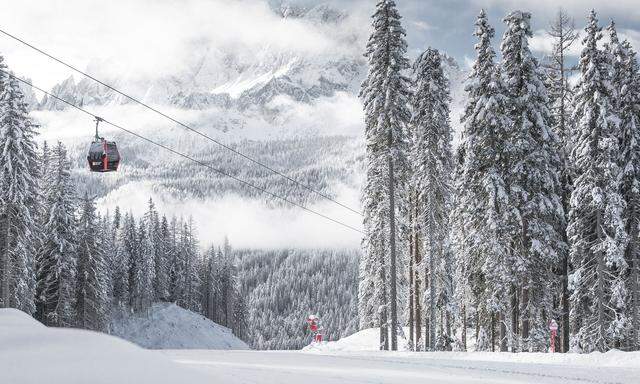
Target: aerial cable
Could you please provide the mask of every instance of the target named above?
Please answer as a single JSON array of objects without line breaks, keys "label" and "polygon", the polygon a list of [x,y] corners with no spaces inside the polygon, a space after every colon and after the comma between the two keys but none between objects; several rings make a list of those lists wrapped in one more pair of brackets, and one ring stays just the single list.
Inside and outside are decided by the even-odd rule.
[{"label": "aerial cable", "polygon": [[132,101],[156,113],[178,125],[201,136],[226,149],[290,181],[314,193],[319,196],[332,202],[350,211],[362,216],[361,212],[344,204],[339,202],[307,185],[298,181],[271,167],[213,138],[202,132],[197,130],[157,109],[125,93],[64,61],[7,32],[1,29],[0,32],[5,35],[40,53],[72,70],[90,79],[107,88]]},{"label": "aerial cable", "polygon": [[0,68],[0,72],[24,84],[29,86],[38,91],[90,116],[95,120],[105,123],[130,134],[136,137],[166,150],[172,153],[209,169],[217,173],[235,180],[247,186],[255,189],[261,192],[276,198],[296,207],[300,208],[307,212],[318,216],[364,235],[364,232],[350,225],[333,218],[295,202],[285,197],[276,194],[252,183],[218,169],[206,163],[151,139],[130,130],[106,119],[98,116],[79,106],[61,98],[41,88],[36,86],[32,83],[17,76],[10,72]]}]

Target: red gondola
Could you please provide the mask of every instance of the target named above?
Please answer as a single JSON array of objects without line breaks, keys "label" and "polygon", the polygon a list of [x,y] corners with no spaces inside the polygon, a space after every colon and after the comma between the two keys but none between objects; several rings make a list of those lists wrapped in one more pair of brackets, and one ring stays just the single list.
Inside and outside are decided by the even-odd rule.
[{"label": "red gondola", "polygon": [[110,172],[117,171],[120,160],[120,156],[115,142],[106,140],[98,135],[98,123],[104,119],[96,117],[96,132],[95,139],[91,144],[87,158],[91,172]]}]

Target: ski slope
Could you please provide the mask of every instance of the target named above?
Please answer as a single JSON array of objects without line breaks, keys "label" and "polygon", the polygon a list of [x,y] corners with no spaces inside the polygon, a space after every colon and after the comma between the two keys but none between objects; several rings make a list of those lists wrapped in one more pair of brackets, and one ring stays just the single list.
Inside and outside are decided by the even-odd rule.
[{"label": "ski slope", "polygon": [[103,384],[120,383],[151,384],[176,383],[187,384],[214,383],[237,384],[251,383],[270,384],[313,383],[398,383],[402,384],[485,383],[509,384],[526,383],[544,384],[551,383],[581,383],[624,384],[638,383],[640,376],[640,353],[609,352],[605,354],[578,355],[574,354],[448,353],[381,352],[361,349],[365,346],[354,342],[366,338],[366,332],[351,339],[354,345],[350,348],[344,340],[339,351],[330,347],[295,351],[205,350],[146,350],[119,338],[94,332],[72,329],[58,329],[45,327],[26,314],[12,309],[0,309],[0,383],[21,384]]},{"label": "ski slope", "polygon": [[[568,383],[637,384],[640,377],[640,355],[634,353],[634,359],[623,359],[626,363],[612,363],[617,357],[610,358],[603,355],[575,356],[570,362],[563,362],[563,357],[535,362],[537,354],[528,357],[523,354],[491,354],[457,353],[363,352],[308,353],[299,351],[192,351],[182,350],[160,352],[179,364],[193,368],[221,383],[249,383],[272,384],[295,383],[345,383],[460,384],[483,383],[500,384],[533,383],[537,384]],[[599,365],[598,361],[603,361],[604,365]]]}]

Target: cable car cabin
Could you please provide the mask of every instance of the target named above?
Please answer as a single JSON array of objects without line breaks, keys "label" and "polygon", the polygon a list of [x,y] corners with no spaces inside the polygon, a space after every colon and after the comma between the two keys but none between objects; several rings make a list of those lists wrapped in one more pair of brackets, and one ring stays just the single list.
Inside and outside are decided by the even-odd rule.
[{"label": "cable car cabin", "polygon": [[117,171],[120,160],[120,156],[115,142],[105,140],[104,138],[99,138],[101,139],[92,142],[89,151],[87,158],[91,172],[108,172]]}]

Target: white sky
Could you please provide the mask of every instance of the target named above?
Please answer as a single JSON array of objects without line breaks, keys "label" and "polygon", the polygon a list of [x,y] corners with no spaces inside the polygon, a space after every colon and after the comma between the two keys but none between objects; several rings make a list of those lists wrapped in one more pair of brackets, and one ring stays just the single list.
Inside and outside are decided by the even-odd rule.
[{"label": "white sky", "polygon": [[[288,48],[302,52],[315,52],[341,49],[323,31],[293,20],[284,21],[270,10],[270,4],[290,3],[313,4],[321,1],[302,0],[18,0],[0,0],[0,27],[80,67],[104,76],[134,77],[155,76],[170,73],[193,58],[193,46],[206,46],[213,50],[248,49],[261,47]],[[614,18],[623,37],[628,37],[637,48],[640,41],[640,8],[635,0],[475,0],[397,0],[408,35],[410,54],[414,56],[429,46],[445,51],[464,63],[466,58],[473,57],[473,22],[480,8],[486,8],[499,37],[502,32],[502,18],[508,11],[518,8],[533,12],[532,26],[540,33],[532,42],[533,49],[543,50],[550,45],[542,33],[560,5],[576,19],[577,28],[582,29],[589,9],[596,8],[604,25]],[[34,52],[5,36],[0,36],[0,52],[14,71],[30,78],[37,84],[49,88],[71,74],[69,70]],[[369,27],[368,17],[374,6],[375,0],[325,0],[334,6],[354,14],[351,28],[367,33]],[[101,66],[89,66],[93,61]]]}]

